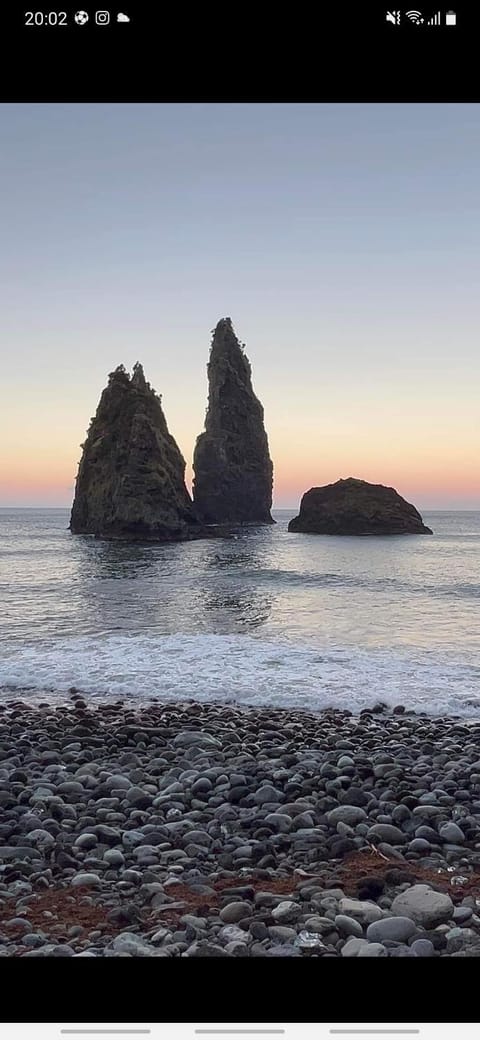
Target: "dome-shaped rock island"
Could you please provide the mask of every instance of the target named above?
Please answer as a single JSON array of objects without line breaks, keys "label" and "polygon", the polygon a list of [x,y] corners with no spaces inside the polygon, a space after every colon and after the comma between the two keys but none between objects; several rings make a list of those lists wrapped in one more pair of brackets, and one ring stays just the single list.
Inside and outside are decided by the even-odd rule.
[{"label": "dome-shaped rock island", "polygon": [[434,533],[423,523],[422,518],[414,506],[401,497],[395,489],[351,477],[325,486],[312,488],[303,495],[298,516],[291,520],[288,526],[289,532],[297,532],[330,535],[383,535],[428,534]]}]

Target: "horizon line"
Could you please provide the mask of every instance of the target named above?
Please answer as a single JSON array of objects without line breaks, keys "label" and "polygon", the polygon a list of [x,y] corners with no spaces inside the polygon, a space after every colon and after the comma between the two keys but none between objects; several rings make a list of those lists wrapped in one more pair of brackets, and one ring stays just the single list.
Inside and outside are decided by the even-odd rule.
[{"label": "horizon line", "polygon": [[[60,505],[0,505],[0,510],[49,510],[53,511],[58,510],[71,511],[72,506]],[[476,507],[458,508],[450,506],[436,507],[432,507],[419,505],[418,509],[424,512],[480,512],[480,504]],[[279,511],[290,511],[299,509],[300,503],[294,505],[282,506],[271,506],[272,512]]]}]

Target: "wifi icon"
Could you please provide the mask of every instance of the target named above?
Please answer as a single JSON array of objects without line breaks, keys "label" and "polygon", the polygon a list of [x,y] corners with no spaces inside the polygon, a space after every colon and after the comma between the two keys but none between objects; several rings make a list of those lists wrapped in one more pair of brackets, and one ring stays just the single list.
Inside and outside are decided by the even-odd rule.
[{"label": "wifi icon", "polygon": [[424,19],[420,11],[411,10],[406,12],[406,16],[412,23],[417,24],[423,24]]}]

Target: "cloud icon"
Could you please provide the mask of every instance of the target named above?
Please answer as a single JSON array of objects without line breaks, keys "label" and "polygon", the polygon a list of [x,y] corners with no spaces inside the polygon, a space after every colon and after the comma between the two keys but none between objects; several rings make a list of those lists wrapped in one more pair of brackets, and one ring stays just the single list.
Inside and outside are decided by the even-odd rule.
[{"label": "cloud icon", "polygon": [[129,16],[123,13],[118,13],[117,16],[117,22],[130,22],[130,20]]}]

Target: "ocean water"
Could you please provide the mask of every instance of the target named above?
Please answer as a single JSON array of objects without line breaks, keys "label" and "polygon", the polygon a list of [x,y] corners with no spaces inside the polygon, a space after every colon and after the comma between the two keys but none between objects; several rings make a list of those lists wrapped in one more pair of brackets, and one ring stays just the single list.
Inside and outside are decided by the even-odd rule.
[{"label": "ocean water", "polygon": [[431,512],[423,515],[435,536],[344,538],[289,534],[286,526],[294,511],[275,511],[276,526],[239,530],[236,539],[199,541],[174,545],[129,545],[70,535],[68,509],[0,510],[0,698],[64,699],[73,685],[93,698],[185,700],[189,698],[250,705],[298,706],[315,711],[331,705],[358,711],[380,700],[435,714],[449,713],[480,717],[480,512]]}]

